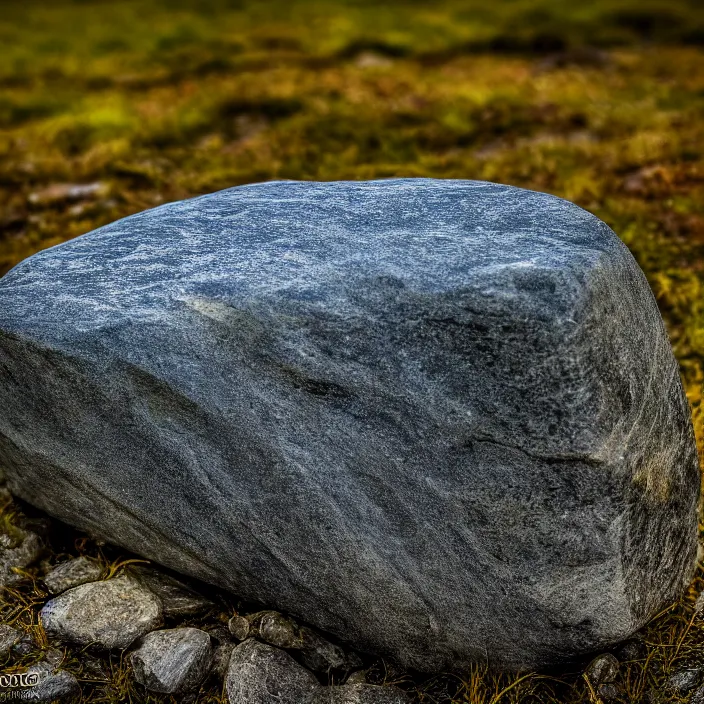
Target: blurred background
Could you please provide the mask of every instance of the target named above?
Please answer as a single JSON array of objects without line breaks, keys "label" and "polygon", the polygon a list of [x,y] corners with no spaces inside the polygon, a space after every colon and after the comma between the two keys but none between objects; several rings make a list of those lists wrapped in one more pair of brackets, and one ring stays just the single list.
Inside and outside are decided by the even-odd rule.
[{"label": "blurred background", "polygon": [[30,254],[128,214],[165,202],[244,183],[272,179],[365,179],[400,175],[485,179],[551,192],[576,202],[608,222],[629,246],[647,274],[669,328],[693,408],[700,447],[704,450],[701,399],[704,359],[704,11],[701,0],[594,0],[585,3],[556,0],[437,0],[433,2],[389,0],[3,0],[0,9],[0,274]]}]

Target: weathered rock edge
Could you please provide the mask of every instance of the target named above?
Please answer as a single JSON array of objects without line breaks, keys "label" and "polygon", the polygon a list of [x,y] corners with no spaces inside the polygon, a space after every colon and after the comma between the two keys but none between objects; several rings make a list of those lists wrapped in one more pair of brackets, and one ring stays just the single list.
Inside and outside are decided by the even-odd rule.
[{"label": "weathered rock edge", "polygon": [[692,572],[695,558],[699,473],[689,411],[667,336],[647,282],[627,249],[604,223],[576,206],[552,196],[483,182],[400,180],[359,183],[269,183],[236,188],[140,213],[30,257],[0,280],[0,458],[13,493],[71,524],[176,569],[291,613],[362,648],[426,671],[463,666],[473,658],[517,669],[552,664],[621,640],[679,594]]}]

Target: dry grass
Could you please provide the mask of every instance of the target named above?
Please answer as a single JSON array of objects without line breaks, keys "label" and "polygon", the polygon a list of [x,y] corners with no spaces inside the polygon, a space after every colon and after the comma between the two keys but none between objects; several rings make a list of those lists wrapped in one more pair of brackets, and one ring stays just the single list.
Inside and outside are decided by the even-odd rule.
[{"label": "dry grass", "polygon": [[[155,204],[238,184],[269,179],[355,179],[400,176],[427,176],[487,179],[551,192],[579,203],[609,223],[626,242],[649,278],[667,325],[691,403],[699,447],[704,456],[704,119],[704,17],[695,0],[598,0],[583,4],[549,0],[402,2],[337,0],[256,3],[251,0],[156,0],[23,2],[4,0],[0,24],[0,273],[34,252]],[[379,662],[371,673],[379,682],[400,680],[425,703],[596,702],[580,671],[510,677],[475,667],[466,679],[445,676],[425,681],[408,678]],[[619,680],[627,703],[642,702],[645,691],[661,685],[668,673],[704,649],[704,621],[692,614],[692,595],[704,585],[700,574],[689,596],[653,622],[642,634],[647,646],[643,658],[623,665]],[[105,661],[106,682],[96,681],[76,653],[69,652],[66,667],[83,679],[88,702],[155,701],[132,684],[125,663],[117,656]],[[36,616],[46,593],[31,572],[1,599],[0,617],[42,640]],[[100,548],[74,535],[59,551],[101,557]],[[11,506],[2,512],[2,529],[11,534],[16,516]],[[119,568],[120,555],[103,556],[107,572]],[[90,184],[90,190],[72,193],[56,184]],[[214,685],[198,701],[219,701],[220,693]],[[20,669],[39,654],[36,649],[13,665]]]}]

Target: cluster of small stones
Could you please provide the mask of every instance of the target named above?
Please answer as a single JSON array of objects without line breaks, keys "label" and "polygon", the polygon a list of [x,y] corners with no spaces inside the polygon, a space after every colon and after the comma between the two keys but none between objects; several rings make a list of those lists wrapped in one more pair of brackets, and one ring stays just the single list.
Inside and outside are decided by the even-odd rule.
[{"label": "cluster of small stones", "polygon": [[[273,610],[233,614],[227,623],[222,621],[199,627],[184,624],[188,619],[213,613],[217,605],[194,587],[148,564],[131,564],[109,579],[100,563],[83,555],[53,565],[40,561],[45,553],[42,537],[26,528],[14,528],[11,536],[0,532],[0,590],[17,584],[27,569],[38,562],[46,590],[51,596],[41,610],[41,620],[49,642],[40,659],[26,669],[26,675],[36,675],[37,683],[23,692],[24,700],[38,702],[79,700],[81,685],[73,674],[62,669],[65,655],[57,646],[65,644],[83,649],[84,663],[101,672],[99,654],[124,651],[135,680],[149,692],[175,696],[182,702],[196,702],[200,686],[214,678],[224,683],[225,700],[230,704],[387,704],[410,704],[410,696],[397,687],[367,683],[363,660],[358,655],[331,642],[317,631]],[[625,642],[613,653],[598,655],[583,671],[594,698],[606,704],[624,699],[617,680],[622,662],[641,660],[646,656],[644,643],[636,639]],[[670,675],[663,690],[646,692],[643,704],[661,704],[688,699],[693,704],[704,704],[704,661],[689,663]],[[0,624],[0,670],[38,648],[32,637],[16,627]],[[0,508],[13,499],[0,487]],[[704,594],[694,608],[704,618]],[[324,686],[320,680],[338,682]]]}]

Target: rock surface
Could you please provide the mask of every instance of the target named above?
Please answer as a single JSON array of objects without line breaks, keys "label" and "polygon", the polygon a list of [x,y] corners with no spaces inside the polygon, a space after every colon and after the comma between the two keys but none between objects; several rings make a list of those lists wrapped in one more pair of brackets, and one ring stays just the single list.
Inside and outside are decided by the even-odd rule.
[{"label": "rock surface", "polygon": [[91,644],[107,649],[128,647],[133,641],[158,627],[162,622],[161,602],[154,594],[131,577],[119,576],[108,580],[84,584],[64,592],[48,602],[41,610],[42,623],[47,635],[81,645]]},{"label": "rock surface", "polygon": [[618,660],[613,654],[607,653],[598,656],[592,660],[585,670],[585,674],[592,686],[596,687],[601,684],[613,682],[617,676],[620,664]]},{"label": "rock surface", "polygon": [[232,651],[225,683],[225,693],[230,704],[269,704],[273,701],[279,704],[310,704],[314,696],[322,687],[313,674],[298,664],[292,657],[282,650],[259,642],[254,639],[247,639]]},{"label": "rock surface", "polygon": [[348,685],[323,688],[313,700],[313,704],[409,704],[409,699],[402,691],[397,688],[389,686],[379,686],[368,684],[350,684]]},{"label": "rock surface", "polygon": [[21,701],[39,702],[48,704],[54,702],[61,702],[79,698],[81,693],[80,686],[75,676],[65,671],[55,669],[51,664],[42,662],[27,669],[27,674],[35,674],[39,681],[33,686],[22,690]]},{"label": "rock surface", "polygon": [[155,568],[144,565],[133,565],[128,568],[129,573],[161,599],[164,618],[173,618],[190,616],[202,613],[213,606],[212,602],[192,589],[185,583]]},{"label": "rock surface", "polygon": [[129,654],[136,680],[150,691],[171,694],[190,691],[198,687],[208,673],[212,660],[212,649],[209,635],[200,629],[189,627],[182,627],[151,632],[144,637],[138,649]]},{"label": "rock surface", "polygon": [[102,573],[102,567],[95,561],[86,557],[80,557],[58,564],[45,575],[44,581],[50,593],[57,594],[79,585],[100,580]]},{"label": "rock surface", "polygon": [[23,634],[22,632],[8,625],[0,624],[0,659],[5,658],[10,652],[12,648],[21,638]]},{"label": "rock surface", "polygon": [[14,527],[12,535],[0,532],[0,588],[13,585],[23,577],[16,570],[24,570],[37,560],[41,553],[43,546],[41,538],[33,532]]},{"label": "rock surface", "polygon": [[542,666],[612,645],[626,637],[677,596],[694,570],[699,472],[687,402],[657,306],[640,269],[614,233],[594,216],[556,197],[488,183],[423,179],[331,184],[284,182],[242,187],[146,211],[30,257],[0,280],[0,457],[11,491],[61,519],[163,564],[286,612],[365,650],[392,657],[404,665],[430,671],[465,665],[471,658],[515,668]]},{"label": "rock surface", "polygon": [[239,645],[232,652],[225,683],[226,695],[230,704],[323,704],[408,704],[408,698],[399,688],[359,684],[325,687],[310,672],[300,665],[288,654],[280,649],[250,638]]}]

